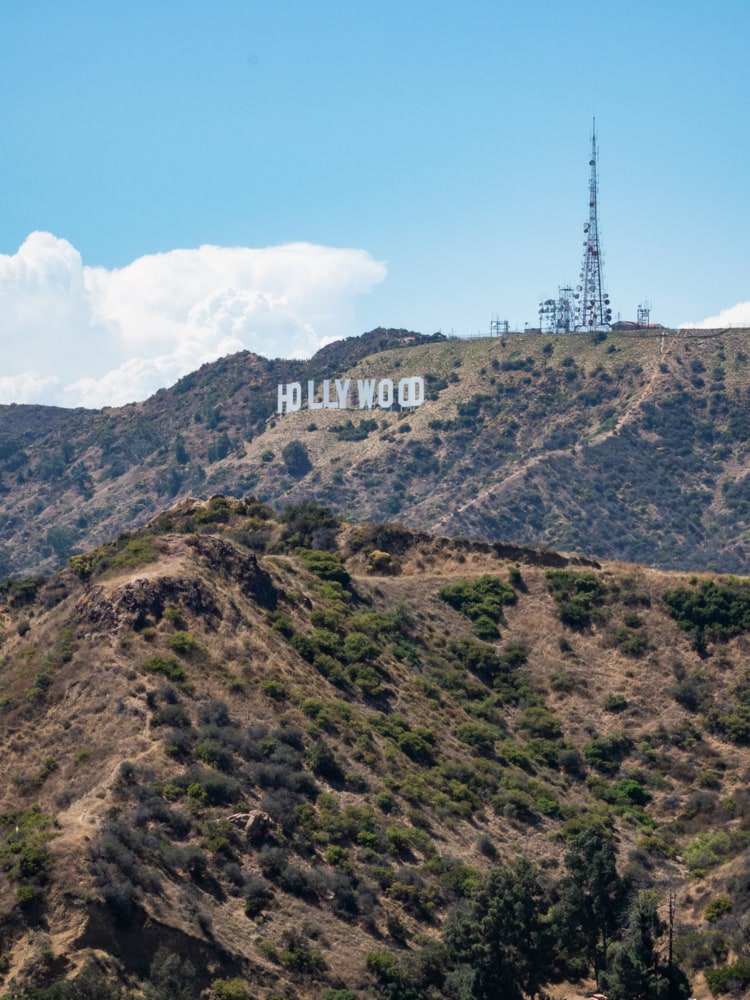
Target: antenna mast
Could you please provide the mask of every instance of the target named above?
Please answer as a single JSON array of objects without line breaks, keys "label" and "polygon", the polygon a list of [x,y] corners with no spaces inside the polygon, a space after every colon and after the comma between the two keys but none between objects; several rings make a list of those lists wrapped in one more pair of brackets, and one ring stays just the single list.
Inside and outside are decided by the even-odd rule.
[{"label": "antenna mast", "polygon": [[589,164],[591,168],[589,186],[589,220],[584,226],[585,239],[583,244],[584,250],[579,284],[574,293],[576,301],[576,330],[593,331],[610,329],[612,312],[608,293],[604,290],[602,257],[598,230],[597,207],[598,182],[597,171],[597,148],[595,124],[594,118],[592,129],[592,146]]}]

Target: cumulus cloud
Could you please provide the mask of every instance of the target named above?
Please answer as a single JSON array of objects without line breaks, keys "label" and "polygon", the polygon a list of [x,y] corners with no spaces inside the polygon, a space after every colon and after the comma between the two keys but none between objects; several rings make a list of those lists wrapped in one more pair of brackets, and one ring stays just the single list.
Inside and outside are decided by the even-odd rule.
[{"label": "cumulus cloud", "polygon": [[204,246],[144,256],[117,270],[86,266],[71,243],[45,232],[31,233],[15,255],[0,255],[0,402],[41,402],[69,406],[118,405],[143,398],[204,363],[245,348],[268,357],[307,357],[330,340],[352,334],[353,301],[385,279],[385,266],[364,251],[297,243],[265,248]]},{"label": "cumulus cloud", "polygon": [[745,301],[721,311],[715,316],[710,317],[695,323],[688,323],[682,324],[682,328],[715,329],[734,327],[746,328],[750,327],[750,301]]}]

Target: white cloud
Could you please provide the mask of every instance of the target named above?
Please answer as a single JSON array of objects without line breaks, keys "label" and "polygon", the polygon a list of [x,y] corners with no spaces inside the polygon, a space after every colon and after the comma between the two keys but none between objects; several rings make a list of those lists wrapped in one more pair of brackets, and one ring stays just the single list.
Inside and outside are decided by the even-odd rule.
[{"label": "white cloud", "polygon": [[683,323],[680,328],[717,329],[736,327],[745,328],[750,327],[750,301],[745,301],[721,311],[715,316],[709,317],[696,323]]},{"label": "white cloud", "polygon": [[45,378],[33,371],[26,371],[14,376],[0,376],[0,402],[32,403],[54,395],[54,391],[59,385],[59,379],[53,376]]},{"label": "white cloud", "polygon": [[46,232],[31,233],[15,255],[0,255],[0,402],[39,402],[70,406],[118,405],[143,398],[206,362],[245,348],[268,357],[306,357],[334,338],[352,335],[353,301],[385,278],[386,268],[363,250],[333,248],[301,243],[259,249],[210,246],[144,256],[117,270],[85,266],[73,245]]}]

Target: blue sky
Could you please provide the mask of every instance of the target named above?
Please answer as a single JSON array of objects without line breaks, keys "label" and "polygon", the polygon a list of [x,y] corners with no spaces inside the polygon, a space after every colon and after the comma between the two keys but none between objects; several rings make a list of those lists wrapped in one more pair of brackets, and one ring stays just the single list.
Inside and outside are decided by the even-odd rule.
[{"label": "blue sky", "polygon": [[98,3],[75,0],[3,0],[0,36],[0,177],[0,400],[101,404],[140,398],[203,361],[244,346],[270,356],[305,355],[324,342],[382,325],[466,335],[487,332],[494,315],[519,328],[537,323],[537,301],[577,278],[587,209],[589,138],[594,114],[599,137],[600,219],[606,278],[615,313],[632,320],[641,299],[652,301],[652,319],[673,326],[715,318],[750,325],[750,217],[750,82],[746,67],[750,14],[748,0],[615,2],[396,0],[240,0]]}]

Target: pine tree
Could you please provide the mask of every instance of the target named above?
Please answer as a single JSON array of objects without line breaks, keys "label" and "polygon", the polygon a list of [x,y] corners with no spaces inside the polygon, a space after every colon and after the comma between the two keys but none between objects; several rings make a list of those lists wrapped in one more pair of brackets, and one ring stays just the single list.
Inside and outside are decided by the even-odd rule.
[{"label": "pine tree", "polygon": [[609,971],[602,978],[610,1000],[685,1000],[690,994],[689,983],[681,970],[669,961],[663,961],[657,949],[658,942],[667,928],[658,913],[658,896],[655,890],[643,890],[637,896],[629,914],[626,930],[620,942],[613,948],[612,959]]},{"label": "pine tree", "polygon": [[616,846],[612,835],[597,828],[591,828],[578,835],[573,841],[565,859],[568,874],[560,883],[560,901],[556,907],[555,918],[559,939],[566,942],[570,952],[580,951],[585,954],[597,982],[607,966],[607,957],[610,941],[620,925],[626,908],[627,884],[618,874],[616,867]]},{"label": "pine tree", "polygon": [[462,993],[476,1000],[520,1000],[525,995],[533,998],[547,980],[551,965],[552,950],[548,924],[544,918],[548,905],[547,895],[533,866],[524,858],[512,869],[501,867],[491,870],[467,907],[453,915],[446,926],[444,939],[448,961],[455,969],[453,978],[462,982]]}]

